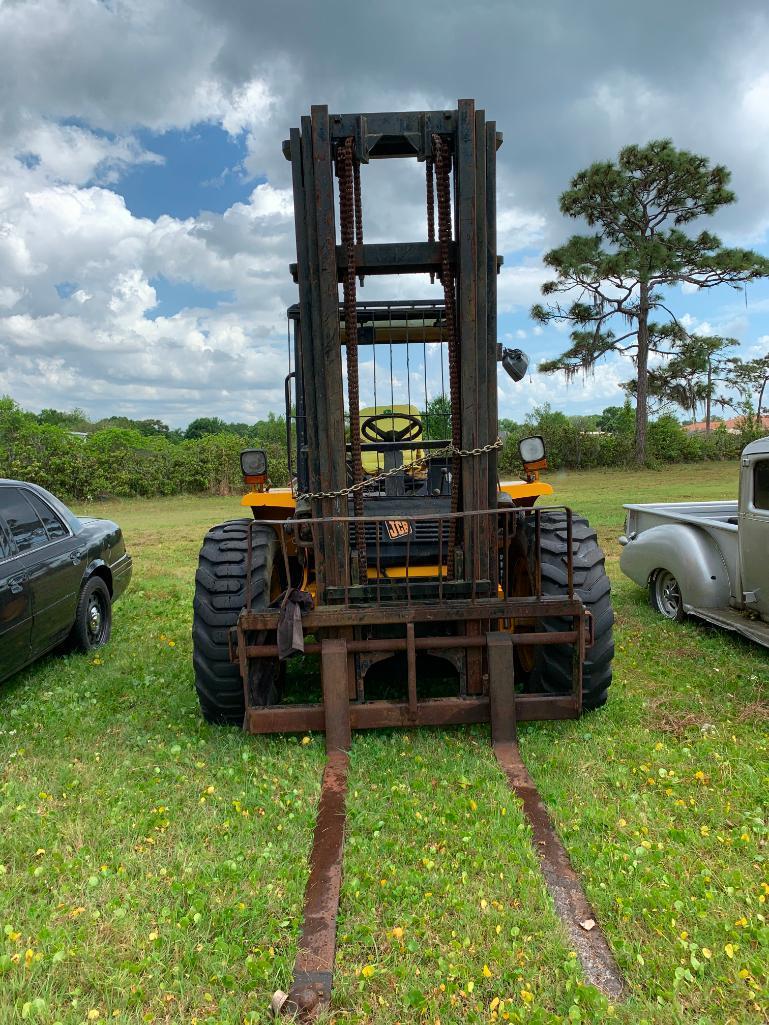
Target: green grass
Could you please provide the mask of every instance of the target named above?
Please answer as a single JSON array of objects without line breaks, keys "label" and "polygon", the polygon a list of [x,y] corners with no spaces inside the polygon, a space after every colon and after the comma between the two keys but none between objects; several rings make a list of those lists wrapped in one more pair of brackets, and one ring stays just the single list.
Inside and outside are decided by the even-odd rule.
[{"label": "green grass", "polygon": [[[769,658],[766,651],[703,626],[668,624],[653,615],[642,592],[617,572],[623,501],[728,498],[736,493],[737,466],[727,464],[667,468],[664,472],[554,474],[555,498],[592,518],[609,555],[617,615],[616,677],[608,708],[574,723],[531,724],[520,730],[524,755],[597,911],[629,985],[629,1000],[612,1008],[583,979],[544,889],[522,816],[493,759],[486,729],[367,733],[354,738],[333,1016],[338,1022],[602,1022],[715,1025],[766,1021],[769,958],[767,836]],[[240,514],[236,499],[117,502],[88,510],[120,521],[135,559],[135,582],[116,608],[113,641],[96,658],[51,656],[0,688],[0,1022],[236,1023],[265,1020],[270,993],[290,981],[324,752],[322,738],[253,738],[201,723],[194,698],[190,660],[191,595],[196,552],[207,525]]]}]

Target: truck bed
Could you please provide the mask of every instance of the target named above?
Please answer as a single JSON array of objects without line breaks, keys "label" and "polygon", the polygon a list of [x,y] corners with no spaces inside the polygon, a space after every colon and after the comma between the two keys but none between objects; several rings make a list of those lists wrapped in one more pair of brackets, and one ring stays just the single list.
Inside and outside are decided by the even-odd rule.
[{"label": "truck bed", "polygon": [[737,532],[738,518],[738,501],[725,501],[670,503],[628,504],[623,507],[631,513],[628,524],[629,530],[642,531],[664,522],[674,521],[687,523],[708,528],[723,529],[730,532]]}]

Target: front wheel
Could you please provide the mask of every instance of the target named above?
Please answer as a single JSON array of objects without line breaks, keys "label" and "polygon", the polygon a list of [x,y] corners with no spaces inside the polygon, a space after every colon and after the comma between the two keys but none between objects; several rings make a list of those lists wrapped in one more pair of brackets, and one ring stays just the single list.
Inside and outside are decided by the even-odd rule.
[{"label": "front wheel", "polygon": [[[605,704],[612,678],[613,642],[613,614],[610,583],[606,572],[604,554],[598,543],[596,532],[584,517],[574,515],[572,519],[572,555],[574,592],[593,616],[594,644],[587,650],[582,675],[582,703],[585,710],[595,709]],[[571,690],[573,646],[556,644],[518,647],[516,679],[527,692],[567,693]],[[568,552],[566,515],[561,511],[544,512],[540,514],[542,592],[547,597],[565,598],[568,594]],[[514,581],[511,593],[521,596],[534,594],[537,556],[534,516],[522,519],[510,551],[510,580]],[[550,618],[520,625],[523,630],[554,632],[572,629],[571,619]]]},{"label": "front wheel", "polygon": [[78,602],[71,637],[75,648],[84,653],[88,653],[106,644],[111,634],[112,614],[112,604],[109,589],[101,577],[93,576],[84,584]]},{"label": "front wheel", "polygon": [[680,585],[674,575],[665,569],[660,569],[653,575],[649,585],[650,606],[667,619],[677,622],[683,622],[686,618]]},{"label": "front wheel", "polygon": [[[242,725],[245,711],[245,696],[239,666],[230,661],[228,637],[246,603],[249,586],[247,567],[248,536],[251,531],[252,548],[250,590],[252,608],[257,611],[267,609],[280,594],[283,587],[276,557],[280,547],[273,528],[245,519],[238,519],[215,526],[208,531],[201,548],[195,582],[192,637],[195,684],[203,717],[210,723]],[[280,702],[282,686],[282,670],[277,658],[250,660],[248,683],[251,701],[256,705],[270,705]],[[274,635],[259,638],[274,643]]]}]

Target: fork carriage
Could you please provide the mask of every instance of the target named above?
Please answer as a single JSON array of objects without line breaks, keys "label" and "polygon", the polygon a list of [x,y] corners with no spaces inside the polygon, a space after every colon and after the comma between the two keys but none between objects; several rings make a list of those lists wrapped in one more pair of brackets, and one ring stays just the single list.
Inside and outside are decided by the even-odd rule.
[{"label": "fork carriage", "polygon": [[[439,559],[437,567],[411,560],[412,549],[419,549],[421,535],[434,538],[438,552],[445,552],[450,514],[436,518],[427,514],[398,521],[398,525],[408,528],[403,559],[394,578],[388,574],[386,544],[379,540],[371,545],[375,559],[364,585],[355,579],[356,552],[349,540],[362,523],[354,517],[256,522],[248,531],[248,564],[253,560],[253,532],[269,528],[278,536],[284,572],[288,578],[296,549],[304,543],[313,549],[316,532],[329,525],[341,529],[349,556],[344,582],[327,588],[327,601],[302,616],[303,632],[318,639],[303,644],[305,653],[321,655],[323,704],[260,705],[250,686],[253,659],[275,660],[279,653],[275,635],[281,613],[279,608],[253,609],[247,601],[231,634],[231,657],[239,666],[244,683],[245,727],[251,733],[337,730],[348,737],[350,729],[424,725],[453,725],[490,721],[490,678],[496,674],[501,688],[508,691],[515,703],[514,714],[517,720],[578,717],[582,706],[582,663],[592,640],[592,616],[575,594],[572,559],[566,560],[567,588],[564,598],[541,595],[541,574],[535,573],[535,593],[528,597],[514,594],[510,560],[502,554],[511,549],[518,529],[528,520],[536,536],[541,535],[541,511],[510,508],[487,512],[453,514],[456,520],[493,518],[499,555],[500,581],[448,578],[446,565]],[[539,645],[573,645],[571,688],[566,694],[515,693],[514,648],[527,649]],[[365,675],[373,665],[398,653],[406,654],[406,700],[366,700]],[[446,660],[455,671],[458,685],[455,697],[419,698],[417,676],[418,653]],[[393,522],[383,517],[363,519],[365,537],[386,535]],[[563,509],[569,551],[572,546],[572,519],[570,510]]]}]

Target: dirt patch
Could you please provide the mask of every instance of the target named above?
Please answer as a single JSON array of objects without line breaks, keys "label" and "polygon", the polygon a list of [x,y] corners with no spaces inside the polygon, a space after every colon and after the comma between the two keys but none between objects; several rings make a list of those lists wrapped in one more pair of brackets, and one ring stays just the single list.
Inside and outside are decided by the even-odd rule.
[{"label": "dirt patch", "polygon": [[651,728],[676,737],[680,740],[690,730],[696,729],[701,730],[708,720],[704,712],[681,711],[666,706],[662,697],[649,702],[648,707],[650,715],[649,724]]},{"label": "dirt patch", "polygon": [[769,721],[769,697],[761,690],[754,700],[744,705],[736,717],[736,721],[743,722],[752,720]]}]

